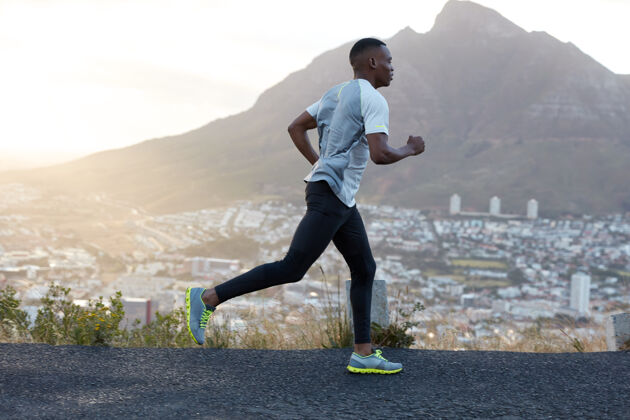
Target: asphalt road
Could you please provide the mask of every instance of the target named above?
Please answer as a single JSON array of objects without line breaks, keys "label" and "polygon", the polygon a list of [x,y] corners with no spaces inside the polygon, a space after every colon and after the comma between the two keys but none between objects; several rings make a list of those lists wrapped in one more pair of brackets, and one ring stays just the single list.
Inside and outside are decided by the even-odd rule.
[{"label": "asphalt road", "polygon": [[5,418],[231,418],[237,419],[252,418],[294,419],[313,418],[528,418],[630,418],[630,352],[544,354],[497,352],[462,352],[392,349],[384,349],[384,357],[404,363],[404,371],[395,375],[356,375],[345,371],[350,354],[350,349],[285,351],[196,348],[184,349],[114,348],[26,344],[0,344],[0,417]]}]

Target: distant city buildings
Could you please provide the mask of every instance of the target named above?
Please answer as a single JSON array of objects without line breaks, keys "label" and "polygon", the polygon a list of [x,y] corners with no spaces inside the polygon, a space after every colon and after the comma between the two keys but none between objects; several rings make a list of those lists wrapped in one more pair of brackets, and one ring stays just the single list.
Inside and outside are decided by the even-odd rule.
[{"label": "distant city buildings", "polygon": [[457,194],[453,194],[450,199],[450,202],[449,211],[451,215],[459,214],[461,211],[461,197]]},{"label": "distant city buildings", "polygon": [[[505,219],[516,218],[523,217],[516,214],[501,214],[501,199],[494,195],[489,202],[489,212],[487,213],[466,211],[466,212],[462,211],[462,201],[461,196],[456,193],[450,197],[449,206],[449,215],[459,215],[471,217],[489,216],[496,216]],[[531,220],[534,220],[538,218],[538,201],[534,199],[530,199],[527,203],[526,213],[526,217]]]},{"label": "distant city buildings", "polygon": [[533,199],[530,199],[527,203],[527,218],[530,219],[537,219],[538,217],[538,204],[537,200]]},{"label": "distant city buildings", "polygon": [[241,209],[236,217],[234,223],[234,227],[236,228],[255,229],[259,228],[266,218],[266,214],[260,211],[254,210],[245,209]]},{"label": "distant city buildings", "polygon": [[591,276],[579,272],[572,275],[571,278],[570,307],[581,314],[587,314],[589,311],[590,285]]},{"label": "distant city buildings", "polygon": [[122,298],[122,302],[125,315],[122,322],[122,326],[125,328],[129,328],[133,326],[136,319],[140,321],[139,327],[150,323],[152,318],[152,303],[151,299],[143,298],[127,298]]},{"label": "distant city buildings", "polygon": [[506,313],[510,311],[510,303],[504,300],[494,300],[492,303],[492,312],[501,314],[502,313]]},{"label": "distant city buildings", "polygon": [[240,263],[239,260],[223,259],[198,257],[193,257],[185,261],[190,270],[191,275],[196,278],[196,277],[209,278],[213,273],[224,274],[229,274],[238,271]]},{"label": "distant city buildings", "polygon": [[[599,324],[610,311],[626,310],[630,302],[630,213],[604,215],[537,218],[537,201],[520,198],[521,214],[505,214],[512,202],[490,214],[487,208],[467,212],[458,193],[449,197],[449,215],[389,205],[359,205],[370,239],[374,242],[377,277],[387,281],[389,298],[399,300],[404,292],[406,310],[411,308],[411,300],[423,302],[427,309],[414,320],[445,319],[468,327],[456,337],[466,343],[477,337],[500,334],[513,326],[524,329],[539,317],[549,318],[557,314],[588,318]],[[0,287],[13,286],[33,324],[51,281],[69,288],[73,299],[83,299],[85,308],[97,296],[111,296],[118,291],[122,292],[127,319],[120,328],[132,326],[136,318],[142,324],[155,320],[155,311],[165,314],[182,307],[184,292],[188,286],[213,284],[232,278],[245,267],[280,259],[286,254],[292,235],[303,216],[303,207],[280,201],[268,201],[261,203],[242,202],[229,207],[154,216],[132,223],[137,215],[131,210],[131,219],[122,231],[113,231],[116,241],[98,236],[89,242],[45,220],[19,214],[23,206],[0,215]],[[233,330],[246,325],[240,317],[243,311],[277,308],[279,323],[298,324],[303,314],[299,310],[308,304],[318,308],[325,304],[327,287],[335,287],[334,282],[325,283],[317,273],[308,274],[302,281],[230,301],[222,309],[223,318]],[[206,253],[194,259],[187,249],[217,240],[233,241],[234,260],[211,258]],[[341,255],[330,246],[317,261],[324,271],[341,279],[348,275],[347,266]],[[74,201],[49,203],[45,200],[39,203],[52,214],[77,207]],[[242,256],[238,251],[242,235],[258,244],[258,254]],[[434,261],[446,262],[423,273],[418,267]],[[607,271],[605,278],[594,269],[592,280],[588,277],[591,266]],[[491,326],[483,321],[494,317],[502,326]],[[104,218],[99,224],[104,229],[113,226]],[[577,264],[583,272],[572,276]]]},{"label": "distant city buildings", "polygon": [[501,213],[501,201],[497,196],[493,196],[490,200],[489,207],[489,213],[492,215],[500,215]]},{"label": "distant city buildings", "polygon": [[465,308],[474,307],[476,302],[476,295],[473,293],[469,293],[465,294],[460,295],[460,303],[463,308]]}]

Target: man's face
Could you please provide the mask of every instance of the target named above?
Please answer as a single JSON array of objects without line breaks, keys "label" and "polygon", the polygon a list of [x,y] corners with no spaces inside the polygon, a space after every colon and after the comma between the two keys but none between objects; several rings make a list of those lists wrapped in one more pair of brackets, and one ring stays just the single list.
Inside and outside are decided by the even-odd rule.
[{"label": "man's face", "polygon": [[389,50],[386,46],[380,46],[377,51],[375,58],[376,72],[376,77],[377,87],[385,86],[389,86],[393,78],[393,74],[394,70],[392,64],[392,56]]}]

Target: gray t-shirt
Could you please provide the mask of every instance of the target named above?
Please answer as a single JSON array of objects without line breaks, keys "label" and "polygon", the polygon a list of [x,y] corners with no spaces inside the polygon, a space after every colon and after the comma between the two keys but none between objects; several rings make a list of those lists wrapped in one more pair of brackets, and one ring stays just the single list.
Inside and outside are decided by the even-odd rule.
[{"label": "gray t-shirt", "polygon": [[389,134],[389,108],[385,99],[366,79],[355,79],[336,86],[326,92],[320,100],[307,108],[307,112],[316,119],[319,136],[319,160],[314,164],[310,173],[303,180],[307,182],[325,180],[339,199],[350,208],[356,204],[355,199],[363,173],[369,158],[369,149],[366,134],[381,133]]}]

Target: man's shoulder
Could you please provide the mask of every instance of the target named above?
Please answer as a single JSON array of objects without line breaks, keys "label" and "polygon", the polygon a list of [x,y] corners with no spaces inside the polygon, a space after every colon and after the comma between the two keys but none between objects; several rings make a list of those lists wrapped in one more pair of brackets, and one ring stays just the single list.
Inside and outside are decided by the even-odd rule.
[{"label": "man's shoulder", "polygon": [[366,113],[368,109],[375,110],[379,110],[383,112],[388,112],[389,108],[387,101],[383,95],[375,89],[373,87],[369,82],[365,81],[365,83],[361,83],[361,109],[362,113]]},{"label": "man's shoulder", "polygon": [[344,89],[346,87],[350,84],[356,81],[354,80],[348,80],[350,81],[345,81],[337,84],[333,86],[327,90],[323,97],[327,96],[332,95],[338,96]]},{"label": "man's shoulder", "polygon": [[388,104],[385,98],[378,90],[374,88],[370,82],[364,79],[358,79],[361,92],[361,96],[364,98],[367,98]]}]

